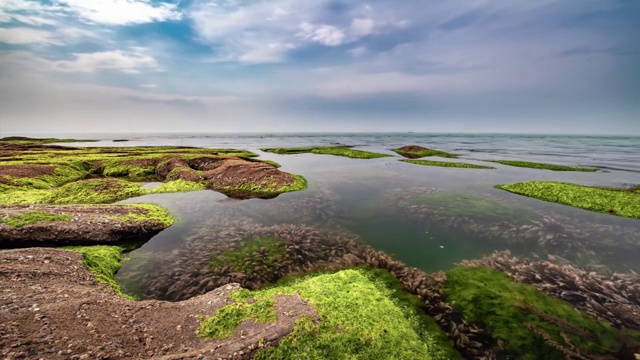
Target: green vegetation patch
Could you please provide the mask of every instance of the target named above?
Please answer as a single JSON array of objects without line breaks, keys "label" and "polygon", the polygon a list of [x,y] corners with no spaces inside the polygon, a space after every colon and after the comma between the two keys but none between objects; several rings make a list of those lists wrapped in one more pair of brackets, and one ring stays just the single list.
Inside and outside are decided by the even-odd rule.
[{"label": "green vegetation patch", "polygon": [[456,303],[456,310],[460,311],[468,321],[479,324],[488,330],[494,339],[502,342],[505,355],[521,359],[565,359],[565,355],[549,342],[544,339],[543,334],[564,348],[574,348],[582,354],[617,354],[620,349],[619,331],[606,322],[596,320],[575,310],[571,304],[551,297],[539,291],[532,286],[515,282],[505,274],[495,269],[459,267],[447,273],[448,280],[444,288],[448,300]]},{"label": "green vegetation patch", "polygon": [[0,204],[107,204],[126,199],[150,194],[182,192],[202,190],[206,188],[205,184],[179,180],[172,181],[151,189],[141,189],[142,184],[119,179],[106,179],[94,179],[72,182],[59,187],[46,190],[32,189],[16,187],[6,187],[3,191],[0,187]]},{"label": "green vegetation patch", "polygon": [[425,148],[424,150],[416,151],[407,151],[400,148],[391,150],[403,156],[414,159],[417,158],[434,156],[446,158],[455,158],[459,157],[459,155],[437,150]]},{"label": "green vegetation patch", "polygon": [[558,203],[592,211],[611,214],[629,218],[640,219],[640,193],[634,191],[611,189],[578,185],[569,183],[546,181],[531,181],[529,182],[518,183],[507,185],[498,185],[496,188],[546,201]]},{"label": "green vegetation patch", "polygon": [[229,337],[243,321],[251,320],[264,323],[273,322],[277,321],[277,314],[274,309],[275,301],[271,299],[261,299],[252,303],[244,302],[240,302],[218,309],[215,316],[208,318],[200,317],[201,321],[199,328],[197,332],[197,337],[204,338],[212,338],[219,339]]},{"label": "green vegetation patch", "polygon": [[467,217],[495,223],[508,220],[523,224],[529,222],[539,220],[540,216],[530,210],[495,200],[450,192],[442,192],[433,194],[423,194],[415,196],[410,200],[410,204],[415,205],[428,206],[435,211],[442,214],[453,217]]},{"label": "green vegetation patch", "polygon": [[[434,339],[428,333],[420,334],[420,321],[410,310],[394,301],[394,294],[377,278],[376,274],[363,269],[351,269],[330,274],[312,275],[284,279],[273,287],[256,291],[242,290],[232,293],[230,298],[237,303],[220,309],[213,318],[205,319],[201,324],[198,334],[231,334],[231,326],[245,320],[274,321],[273,312],[265,310],[276,295],[297,293],[311,306],[316,309],[320,321],[314,322],[310,317],[302,317],[296,324],[293,332],[282,340],[275,346],[258,351],[255,355],[256,359],[306,358],[315,359],[448,359],[445,353],[439,349]],[[222,316],[212,327],[217,316]],[[230,307],[239,308],[239,310],[225,309]],[[256,308],[242,309],[251,305]]]},{"label": "green vegetation patch", "polygon": [[490,162],[498,163],[509,166],[530,168],[539,169],[543,169],[555,171],[568,171],[591,172],[595,172],[599,169],[591,168],[584,168],[553,164],[541,163],[524,161],[508,160],[495,160]]},{"label": "green vegetation patch", "polygon": [[12,227],[17,228],[24,226],[29,225],[35,224],[39,222],[49,222],[53,221],[62,222],[70,221],[72,216],[66,215],[58,215],[46,212],[38,211],[25,212],[26,213],[6,218],[7,219],[0,219],[0,223],[4,223]]},{"label": "green vegetation patch", "polygon": [[447,167],[460,168],[483,169],[495,169],[494,167],[478,165],[466,163],[452,162],[435,161],[429,160],[399,160],[401,161],[413,164],[427,166]]},{"label": "green vegetation patch", "polygon": [[230,266],[233,272],[254,273],[267,273],[281,261],[286,258],[286,245],[284,241],[274,236],[265,238],[256,238],[241,242],[234,247],[234,249],[227,251],[215,256],[209,266],[213,269],[218,269],[226,265]]},{"label": "green vegetation patch", "polygon": [[165,227],[169,227],[175,222],[175,218],[171,216],[165,208],[152,204],[128,204],[128,206],[134,209],[141,210],[141,213],[131,212],[127,215],[121,216],[114,216],[113,219],[128,222],[136,222],[138,223],[150,221],[161,224]]},{"label": "green vegetation patch", "polygon": [[264,181],[260,184],[253,185],[245,184],[237,186],[213,186],[214,189],[233,197],[254,196],[262,198],[271,198],[283,193],[304,190],[307,186],[307,182],[305,178],[299,175],[289,174],[295,178],[294,182],[288,185],[284,185],[279,187],[274,182]]},{"label": "green vegetation patch", "polygon": [[83,263],[87,269],[96,275],[96,280],[109,285],[121,296],[133,300],[134,298],[126,294],[122,293],[120,285],[115,281],[115,273],[121,268],[121,258],[122,248],[115,246],[100,246],[75,246],[65,247],[61,249],[74,251],[82,253],[84,259]]},{"label": "green vegetation patch", "polygon": [[302,147],[280,148],[272,148],[262,149],[262,151],[280,154],[296,154],[307,153],[331,155],[360,159],[372,159],[377,158],[390,157],[391,155],[352,149],[351,146],[327,146],[325,147]]}]

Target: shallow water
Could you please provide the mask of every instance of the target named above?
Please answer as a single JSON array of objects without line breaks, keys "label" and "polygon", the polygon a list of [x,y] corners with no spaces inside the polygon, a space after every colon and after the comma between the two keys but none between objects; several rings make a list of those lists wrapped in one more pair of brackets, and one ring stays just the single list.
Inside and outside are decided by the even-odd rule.
[{"label": "shallow water", "polygon": [[[591,212],[528,198],[494,189],[493,185],[531,180],[556,180],[592,185],[640,184],[640,142],[638,138],[619,138],[480,135],[368,134],[358,136],[350,134],[326,134],[297,136],[274,135],[180,136],[130,137],[131,141],[121,145],[180,145],[241,148],[255,151],[263,159],[270,159],[282,164],[281,170],[302,175],[309,181],[309,189],[300,192],[283,194],[274,199],[233,200],[213,191],[152,195],[129,200],[125,202],[153,202],[168,208],[178,219],[175,225],[157,235],[130,255],[117,275],[126,290],[139,293],[145,282],[139,279],[152,276],[168,265],[167,259],[183,258],[175,272],[189,273],[203,266],[202,261],[188,262],[189,258],[206,259],[219,243],[230,219],[245,221],[242,226],[251,227],[291,224],[338,231],[356,235],[369,245],[389,253],[408,264],[429,272],[449,269],[463,259],[478,258],[497,250],[509,250],[518,255],[569,262],[601,271],[640,271],[640,221]],[[610,169],[593,173],[557,172],[502,166],[496,163],[497,170],[456,169],[419,166],[400,162],[399,157],[365,160],[311,154],[279,155],[260,152],[259,148],[269,146],[326,145],[334,143],[357,144],[360,149],[389,153],[391,148],[403,145],[416,144],[463,154],[461,161],[479,163],[481,159],[516,159],[601,167]],[[106,140],[89,145],[119,145]]]}]

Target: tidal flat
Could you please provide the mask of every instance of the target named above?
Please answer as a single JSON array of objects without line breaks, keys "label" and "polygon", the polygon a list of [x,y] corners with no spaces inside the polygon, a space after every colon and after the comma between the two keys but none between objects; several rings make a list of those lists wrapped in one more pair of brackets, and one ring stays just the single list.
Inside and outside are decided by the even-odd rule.
[{"label": "tidal flat", "polygon": [[[571,173],[502,167],[490,170],[406,165],[392,151],[416,142],[372,144],[368,146],[303,146],[299,144],[254,143],[246,149],[236,143],[213,147],[189,147],[184,144],[149,144],[132,138],[125,146],[112,147],[112,142],[45,144],[41,142],[0,143],[0,232],[3,287],[12,291],[0,296],[2,320],[12,335],[0,341],[8,357],[27,357],[36,352],[55,358],[100,354],[113,358],[151,357],[296,358],[398,358],[445,359],[513,357],[518,358],[589,358],[634,359],[640,348],[640,290],[637,259],[640,254],[640,222],[634,216],[633,198],[623,201],[606,194],[637,196],[638,176],[633,172],[606,171]],[[574,195],[586,184],[604,191],[596,203],[615,210],[583,209],[521,195],[496,185],[525,183],[535,180],[572,185]],[[441,144],[442,152],[491,167],[489,159]],[[79,309],[71,304],[82,296],[86,305]],[[263,152],[280,146],[297,150]],[[58,346],[38,346],[40,338]],[[88,327],[98,336],[83,336]],[[129,237],[115,230],[130,229]]]}]

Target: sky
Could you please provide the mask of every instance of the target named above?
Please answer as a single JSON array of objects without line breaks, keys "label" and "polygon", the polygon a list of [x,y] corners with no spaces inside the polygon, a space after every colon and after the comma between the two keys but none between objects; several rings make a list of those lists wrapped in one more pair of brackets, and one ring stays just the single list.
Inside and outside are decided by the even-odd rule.
[{"label": "sky", "polygon": [[524,1],[456,0],[187,0],[167,1],[145,0],[0,0],[0,134],[47,132],[376,132],[380,131],[561,133],[594,134],[640,134],[640,0],[548,0]]}]

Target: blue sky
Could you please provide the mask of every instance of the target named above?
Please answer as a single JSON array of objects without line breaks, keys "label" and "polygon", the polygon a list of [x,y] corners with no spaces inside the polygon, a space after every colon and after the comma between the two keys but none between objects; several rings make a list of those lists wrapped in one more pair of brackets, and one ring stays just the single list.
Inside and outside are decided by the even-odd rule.
[{"label": "blue sky", "polygon": [[215,0],[156,1],[150,0],[2,0],[0,10],[0,132],[80,132],[351,131],[518,132],[640,134],[640,1],[545,0],[533,1],[441,0],[392,1],[388,0],[273,0],[267,1]]}]

